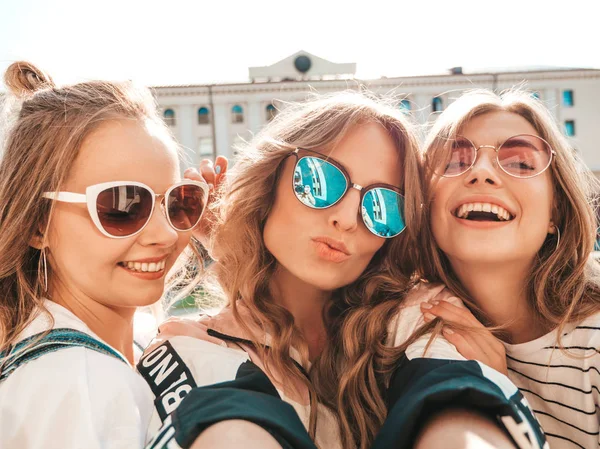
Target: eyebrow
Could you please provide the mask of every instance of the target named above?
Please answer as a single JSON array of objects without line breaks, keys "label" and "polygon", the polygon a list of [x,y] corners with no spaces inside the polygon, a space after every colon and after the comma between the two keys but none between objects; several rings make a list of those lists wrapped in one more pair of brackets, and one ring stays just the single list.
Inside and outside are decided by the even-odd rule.
[{"label": "eyebrow", "polygon": [[529,148],[531,148],[537,151],[540,151],[540,149],[532,143],[525,139],[519,138],[511,138],[507,139],[503,144],[502,142],[502,147],[509,147],[507,148],[518,146],[525,146]]}]

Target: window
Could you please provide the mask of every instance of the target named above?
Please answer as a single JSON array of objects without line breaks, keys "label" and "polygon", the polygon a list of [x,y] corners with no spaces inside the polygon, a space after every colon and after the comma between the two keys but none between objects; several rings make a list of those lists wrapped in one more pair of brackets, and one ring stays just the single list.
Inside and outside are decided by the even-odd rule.
[{"label": "window", "polygon": [[399,107],[402,111],[403,112],[407,113],[408,112],[411,110],[411,104],[409,100],[408,99],[404,99],[400,101]]},{"label": "window", "polygon": [[571,107],[574,106],[574,94],[573,90],[564,90],[563,93],[563,106],[567,107]]},{"label": "window", "polygon": [[442,99],[439,97],[434,97],[432,101],[432,112],[441,112],[443,109]]},{"label": "window", "polygon": [[210,118],[209,109],[205,107],[200,107],[198,110],[198,124],[209,124],[210,122]]},{"label": "window", "polygon": [[165,123],[169,126],[174,126],[176,125],[176,121],[175,112],[173,109],[166,109],[163,114],[164,119]]},{"label": "window", "polygon": [[575,136],[575,121],[573,120],[566,120],[565,123],[565,134],[570,137]]},{"label": "window", "polygon": [[272,104],[270,104],[266,106],[266,117],[267,121],[269,121],[273,119],[277,114],[277,111],[274,105]]},{"label": "window", "polygon": [[212,137],[200,137],[198,143],[198,154],[200,157],[200,159],[208,158],[212,158],[213,154]]},{"label": "window", "polygon": [[243,108],[239,105],[234,105],[232,108],[232,123],[243,123],[244,121],[244,115]]}]

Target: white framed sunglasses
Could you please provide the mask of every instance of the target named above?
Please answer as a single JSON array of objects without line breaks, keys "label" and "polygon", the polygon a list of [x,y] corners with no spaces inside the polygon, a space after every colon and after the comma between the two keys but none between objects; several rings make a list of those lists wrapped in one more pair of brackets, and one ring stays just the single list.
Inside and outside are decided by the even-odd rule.
[{"label": "white framed sunglasses", "polygon": [[101,233],[110,238],[128,238],[140,233],[147,225],[154,211],[157,197],[164,207],[165,215],[170,226],[177,231],[182,232],[191,230],[198,224],[204,211],[208,197],[208,185],[197,181],[186,180],[173,185],[163,194],[157,194],[149,187],[143,183],[131,181],[116,181],[97,184],[88,186],[84,194],[63,191],[59,192],[45,192],[42,197],[61,202],[86,204],[92,221]]}]

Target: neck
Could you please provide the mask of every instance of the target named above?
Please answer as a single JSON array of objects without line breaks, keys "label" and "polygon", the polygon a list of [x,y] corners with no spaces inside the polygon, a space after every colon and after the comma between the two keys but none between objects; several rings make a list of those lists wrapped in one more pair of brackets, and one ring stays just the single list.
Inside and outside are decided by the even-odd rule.
[{"label": "neck", "polygon": [[52,301],[66,308],[85,323],[98,337],[125,356],[130,363],[134,365],[133,346],[133,324],[135,308],[131,307],[115,307],[102,304],[84,294],[75,292],[63,285],[58,285],[51,289]]},{"label": "neck", "polygon": [[472,297],[476,304],[490,321],[493,326],[501,326],[503,330],[507,334],[509,342],[515,344],[533,340],[543,335],[546,331],[536,318],[533,309],[529,303],[526,290],[527,278],[531,268],[531,263],[522,263],[511,261],[503,264],[493,263],[472,263],[453,260],[452,266],[459,280]]},{"label": "neck", "polygon": [[323,308],[331,296],[331,292],[322,290],[314,286],[307,284],[283,269],[279,269],[272,278],[271,287],[274,297],[279,304],[284,307],[293,315],[295,324],[301,332],[308,346],[310,361],[314,360],[322,351],[327,341],[327,335],[323,319]]}]

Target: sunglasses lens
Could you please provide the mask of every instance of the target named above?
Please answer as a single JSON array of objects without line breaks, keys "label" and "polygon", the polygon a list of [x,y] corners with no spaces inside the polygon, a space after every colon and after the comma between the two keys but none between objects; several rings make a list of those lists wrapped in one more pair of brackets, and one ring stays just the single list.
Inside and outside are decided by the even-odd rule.
[{"label": "sunglasses lens", "polygon": [[551,158],[551,149],[545,141],[535,136],[522,135],[512,137],[502,144],[498,152],[498,159],[501,166],[508,173],[516,177],[525,178],[534,176],[542,172],[549,166]]},{"label": "sunglasses lens", "polygon": [[131,235],[142,229],[147,222],[151,214],[153,197],[150,191],[143,187],[131,185],[123,185],[106,189],[99,193],[97,199],[96,204],[97,212],[100,223],[106,232],[111,235],[117,237],[123,237]]},{"label": "sunglasses lens", "polygon": [[459,137],[450,144],[451,146],[450,151],[446,152],[445,170],[441,170],[445,176],[457,176],[467,171],[474,161],[476,155],[476,151],[472,144],[467,140]]},{"label": "sunglasses lens", "polygon": [[293,177],[293,186],[295,194],[299,201],[308,207],[320,209],[329,207],[336,203],[344,194],[349,186],[346,178],[340,169],[331,163],[319,158],[313,157],[303,157],[296,164]]},{"label": "sunglasses lens", "polygon": [[184,184],[171,190],[167,200],[169,218],[173,227],[180,231],[186,231],[191,229],[197,225],[204,210],[205,206],[205,197],[203,189],[197,185],[189,184]]},{"label": "sunglasses lens", "polygon": [[374,234],[381,237],[393,237],[399,234],[405,229],[404,208],[404,197],[395,191],[383,188],[375,188],[366,192],[363,198],[361,209],[361,214],[366,227]]}]

